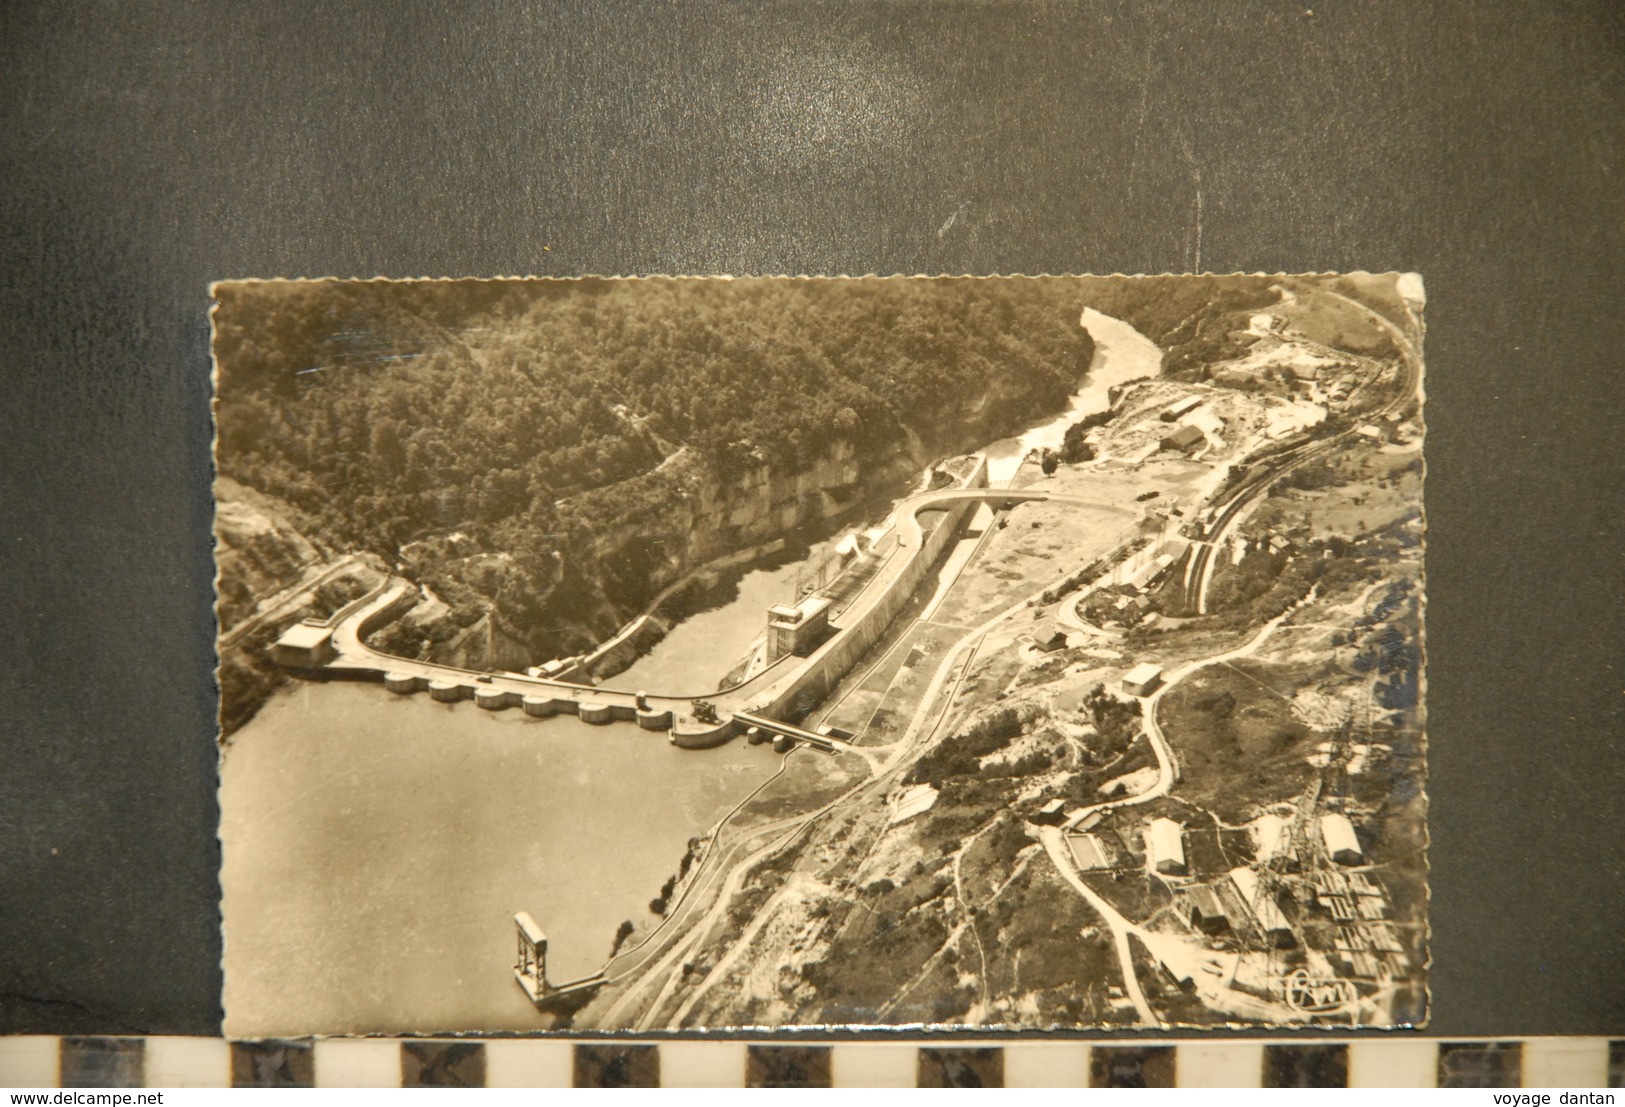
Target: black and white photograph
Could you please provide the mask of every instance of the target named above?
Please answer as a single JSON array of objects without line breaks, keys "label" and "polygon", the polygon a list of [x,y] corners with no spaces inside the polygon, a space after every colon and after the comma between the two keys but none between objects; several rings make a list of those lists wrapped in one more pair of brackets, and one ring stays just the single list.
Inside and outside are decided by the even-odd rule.
[{"label": "black and white photograph", "polygon": [[1091,1028],[1422,1026],[1428,1018],[1421,277],[1358,272],[1292,276],[225,281],[214,286],[224,1010],[228,1036],[838,1027]]}]

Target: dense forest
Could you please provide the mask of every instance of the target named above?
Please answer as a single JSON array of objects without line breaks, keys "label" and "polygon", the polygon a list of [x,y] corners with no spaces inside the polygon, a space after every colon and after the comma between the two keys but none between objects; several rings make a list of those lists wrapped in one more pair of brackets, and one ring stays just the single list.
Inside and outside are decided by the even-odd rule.
[{"label": "dense forest", "polygon": [[871,450],[889,448],[905,423],[929,441],[952,436],[951,426],[1000,380],[1021,382],[992,421],[1009,423],[1063,400],[1087,367],[1093,346],[1077,323],[1081,304],[1061,282],[893,281],[885,282],[655,281],[246,284],[221,287],[215,348],[222,369],[219,420],[222,463],[337,527],[374,527],[367,544],[382,552],[431,527],[466,521],[490,525],[535,506],[643,473],[678,445],[688,445],[714,466],[762,458],[778,469],[795,470],[838,438]]},{"label": "dense forest", "polygon": [[[298,524],[335,548],[368,549],[395,563],[413,542],[459,532],[491,557],[438,558],[425,572],[454,604],[492,606],[526,639],[532,627],[580,621],[587,611],[561,612],[555,591],[593,593],[598,582],[571,578],[607,530],[665,508],[695,481],[726,482],[751,469],[797,474],[842,443],[863,461],[887,459],[912,440],[932,454],[968,448],[1062,405],[1093,357],[1075,281],[802,281],[591,280],[575,282],[250,282],[217,286],[218,460],[221,472],[290,504]],[[647,597],[615,596],[616,616]]]},{"label": "dense forest", "polygon": [[[978,446],[1062,406],[1087,369],[1095,345],[1078,320],[1086,305],[1124,318],[1171,349],[1170,363],[1223,342],[1236,310],[1275,299],[1266,279],[1168,278],[644,280],[383,282],[233,282],[216,287],[218,465],[222,473],[288,504],[293,523],[332,548],[370,551],[406,567],[450,603],[461,623],[491,610],[509,636],[542,654],[579,647],[637,609],[682,566],[667,532],[695,522],[671,511],[701,487],[725,488],[757,473],[793,478],[840,450],[865,474]],[[617,546],[614,535],[640,533],[644,547]]]}]

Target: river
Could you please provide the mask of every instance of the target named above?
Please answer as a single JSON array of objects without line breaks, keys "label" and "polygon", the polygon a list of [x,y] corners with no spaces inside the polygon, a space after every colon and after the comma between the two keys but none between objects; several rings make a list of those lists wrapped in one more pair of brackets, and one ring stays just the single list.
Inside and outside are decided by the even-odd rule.
[{"label": "river", "polygon": [[[829,545],[825,541],[790,563],[748,571],[739,581],[734,594],[722,602],[689,616],[627,670],[605,681],[605,686],[630,691],[646,689],[702,695],[713,690],[764,629],[766,609],[773,604],[793,602],[796,574]],[[1034,449],[1060,447],[1066,430],[1079,419],[1109,407],[1109,389],[1127,380],[1159,374],[1162,350],[1127,323],[1087,308],[1079,320],[1097,344],[1086,378],[1063,412],[1034,424],[1020,434],[988,445],[990,483],[1001,484],[1011,479],[1025,456]],[[872,512],[873,520],[882,520],[890,508]]]},{"label": "river", "polygon": [[[332,1033],[537,1029],[540,1020],[506,968],[514,956],[513,914],[527,910],[549,934],[549,976],[555,983],[598,971],[622,919],[652,921],[646,904],[675,869],[690,837],[702,833],[771,774],[779,761],[768,749],[737,742],[704,752],[678,750],[657,734],[622,724],[594,727],[567,716],[544,720],[393,694],[374,684],[292,682],[236,734],[221,763],[226,1034],[239,1037]],[[613,683],[619,687],[692,692],[713,688],[764,627],[767,606],[791,599],[797,572],[820,552],[816,546],[802,560],[746,572],[728,601],[690,617]],[[1065,412],[988,448],[994,483],[1008,480],[1030,449],[1057,446],[1072,421],[1106,406],[1109,386],[1159,371],[1158,347],[1122,322],[1087,310],[1081,319],[1098,345],[1088,378]]]},{"label": "river", "polygon": [[709,607],[689,615],[627,669],[603,682],[603,686],[625,691],[658,690],[667,694],[690,694],[702,696],[712,693],[765,629],[769,606],[794,602],[797,574],[830,544],[825,542],[813,546],[805,555],[772,567],[749,569]]},{"label": "river", "polygon": [[1013,477],[1025,457],[1034,449],[1057,449],[1062,444],[1066,430],[1084,416],[1106,410],[1110,404],[1109,389],[1126,381],[1160,375],[1162,352],[1157,345],[1126,322],[1090,309],[1084,309],[1080,322],[1097,344],[1084,384],[1072,397],[1066,410],[1029,428],[1019,435],[993,443],[987,447],[990,483],[997,485],[1007,482]]}]

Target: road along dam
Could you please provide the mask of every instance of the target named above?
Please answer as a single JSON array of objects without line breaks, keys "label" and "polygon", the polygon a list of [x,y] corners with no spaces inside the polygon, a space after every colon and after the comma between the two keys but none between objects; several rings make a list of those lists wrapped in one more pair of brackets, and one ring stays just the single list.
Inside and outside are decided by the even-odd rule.
[{"label": "road along dam", "polygon": [[[317,678],[381,681],[391,691],[408,694],[424,691],[443,703],[470,700],[489,711],[518,707],[532,717],[573,714],[594,725],[626,720],[646,729],[667,732],[672,743],[688,749],[718,746],[755,725],[795,740],[797,728],[772,726],[775,721],[794,722],[810,711],[881,637],[934,567],[971,513],[983,501],[1002,505],[1035,500],[1068,501],[1133,517],[1133,512],[1121,506],[1043,492],[988,488],[986,458],[980,458],[956,486],[917,494],[898,504],[873,548],[886,550],[879,565],[828,625],[828,636],[804,653],[787,652],[744,683],[712,693],[692,695],[611,690],[558,679],[505,672],[484,673],[384,654],[367,645],[364,637],[399,616],[417,601],[416,585],[395,577],[321,623],[296,624],[274,646],[277,661],[302,675]],[[922,514],[943,512],[931,526],[921,522]],[[840,748],[839,740],[827,740],[826,748]]]}]

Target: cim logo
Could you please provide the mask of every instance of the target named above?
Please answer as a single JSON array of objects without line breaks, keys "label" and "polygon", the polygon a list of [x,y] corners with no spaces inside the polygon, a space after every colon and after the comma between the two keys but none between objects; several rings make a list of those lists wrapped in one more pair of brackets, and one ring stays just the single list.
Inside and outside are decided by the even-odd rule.
[{"label": "cim logo", "polygon": [[1328,1013],[1340,1010],[1355,1003],[1359,997],[1352,982],[1338,978],[1312,978],[1306,969],[1299,968],[1285,980],[1285,995],[1288,1003],[1296,1009],[1308,1013]]}]

